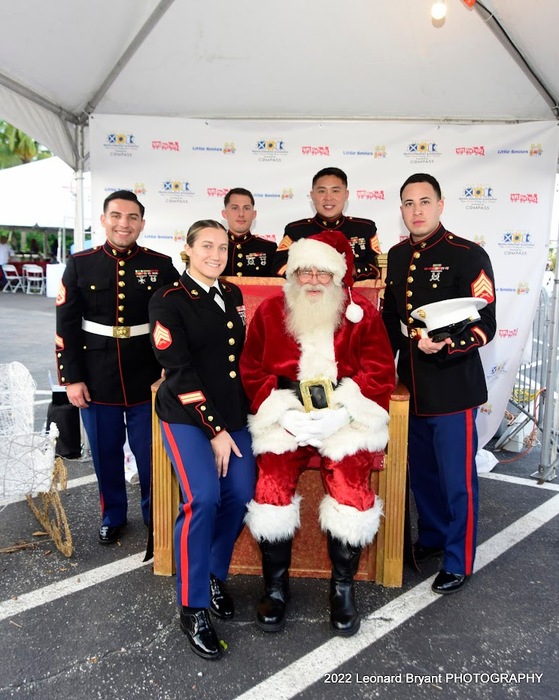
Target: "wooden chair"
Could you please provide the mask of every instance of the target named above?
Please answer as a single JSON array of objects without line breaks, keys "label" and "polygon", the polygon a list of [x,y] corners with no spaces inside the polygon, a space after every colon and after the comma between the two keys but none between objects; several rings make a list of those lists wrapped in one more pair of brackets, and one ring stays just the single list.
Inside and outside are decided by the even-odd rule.
[{"label": "wooden chair", "polygon": [[[409,395],[403,386],[398,385],[391,398],[389,412],[390,418],[388,447],[384,461],[384,470],[372,472],[371,485],[384,502],[384,517],[374,542],[363,551],[356,580],[371,580],[388,587],[399,587],[402,583]],[[154,574],[171,576],[175,571],[173,544],[174,523],[179,506],[180,492],[170,461],[163,446],[158,418],[153,410],[152,417],[153,443],[153,461],[152,500],[154,527]],[[326,538],[318,523],[318,506],[324,494],[320,473],[311,463],[299,478],[298,491],[303,497],[301,505],[301,526],[294,538],[292,565],[290,571],[293,576],[329,578],[331,567],[326,548]],[[248,324],[255,310],[264,298],[281,292],[282,278],[224,278],[242,287]],[[261,561],[259,547],[246,527],[236,545],[230,570],[232,574],[261,574]],[[357,289],[378,304],[383,290],[383,281],[358,283]],[[152,386],[153,398],[160,382]]]}]

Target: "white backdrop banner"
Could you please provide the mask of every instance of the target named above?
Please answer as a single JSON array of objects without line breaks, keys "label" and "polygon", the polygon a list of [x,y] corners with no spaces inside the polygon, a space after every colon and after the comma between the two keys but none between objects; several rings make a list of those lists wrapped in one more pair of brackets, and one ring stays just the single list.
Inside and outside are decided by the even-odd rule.
[{"label": "white backdrop banner", "polygon": [[189,226],[198,219],[220,219],[224,196],[232,187],[245,187],[254,193],[258,215],[252,232],[279,242],[287,222],[315,215],[309,195],[313,175],[323,167],[337,166],[348,174],[350,195],[345,213],[375,220],[383,253],[406,235],[399,212],[399,187],[414,172],[429,172],[440,181],[445,199],[444,227],[483,246],[492,258],[496,280],[498,329],[495,339],[482,353],[489,390],[489,401],[481,408],[478,420],[481,447],[489,441],[501,423],[531,327],[547,258],[559,143],[559,130],[555,122],[489,125],[445,125],[429,123],[202,120],[98,114],[90,119],[93,226],[94,243],[102,243],[105,235],[99,223],[104,197],[117,189],[132,189],[146,207],[146,224],[141,243],[172,256],[178,269],[182,269],[180,255]]}]

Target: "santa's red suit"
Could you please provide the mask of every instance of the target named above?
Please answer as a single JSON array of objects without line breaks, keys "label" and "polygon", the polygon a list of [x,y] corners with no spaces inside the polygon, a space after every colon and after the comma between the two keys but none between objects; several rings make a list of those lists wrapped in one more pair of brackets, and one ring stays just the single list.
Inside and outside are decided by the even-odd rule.
[{"label": "santa's red suit", "polygon": [[[240,365],[244,387],[251,403],[250,429],[259,470],[255,498],[249,505],[248,524],[256,539],[278,540],[292,537],[299,522],[299,504],[295,493],[298,476],[313,454],[320,453],[322,471],[327,492],[320,509],[321,526],[342,540],[360,547],[372,541],[378,528],[382,505],[370,487],[369,480],[377,452],[384,450],[388,437],[388,404],[394,385],[394,360],[380,315],[369,300],[353,291],[353,298],[364,311],[362,321],[351,323],[342,313],[341,326],[332,334],[312,330],[297,339],[287,332],[286,303],[283,295],[270,298],[259,306],[250,325]],[[279,388],[284,377],[293,382],[312,379],[325,376],[335,384],[333,395],[335,406],[347,408],[351,421],[325,440],[320,448],[298,446],[295,437],[281,426],[280,419],[290,409],[305,411],[293,390]]]},{"label": "santa's red suit", "polygon": [[[330,627],[335,634],[350,636],[359,630],[360,617],[355,604],[353,586],[362,547],[374,539],[382,513],[382,505],[369,484],[378,453],[384,450],[388,437],[388,403],[394,387],[395,371],[389,340],[378,311],[363,295],[351,296],[353,256],[347,239],[337,231],[328,231],[293,243],[289,251],[284,294],[268,299],[259,306],[250,325],[240,363],[242,381],[252,406],[249,427],[258,467],[257,487],[245,519],[261,550],[265,591],[257,609],[257,623],[264,631],[273,632],[283,629],[289,593],[289,571],[293,535],[300,522],[297,477],[313,455],[319,454],[321,472],[327,493],[320,506],[320,524],[327,534],[328,551],[333,565],[330,587]],[[303,393],[315,391],[314,400]]]}]

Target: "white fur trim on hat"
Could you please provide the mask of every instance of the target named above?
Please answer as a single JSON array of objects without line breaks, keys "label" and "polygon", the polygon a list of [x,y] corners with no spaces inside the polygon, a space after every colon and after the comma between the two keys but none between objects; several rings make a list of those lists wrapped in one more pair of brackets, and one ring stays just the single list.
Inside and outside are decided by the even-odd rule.
[{"label": "white fur trim on hat", "polygon": [[363,547],[372,542],[380,526],[380,519],[383,515],[383,502],[377,495],[373,507],[363,512],[354,507],[338,503],[332,496],[326,495],[320,504],[319,517],[322,530],[330,532],[336,539],[355,547]]},{"label": "white fur trim on hat", "polygon": [[289,276],[299,269],[314,267],[332,273],[335,285],[341,286],[342,282],[347,270],[347,266],[345,256],[341,254],[333,247],[325,243],[310,239],[300,239],[291,245],[288,252],[288,260],[286,270],[286,276]]},{"label": "white fur trim on hat", "polygon": [[304,411],[302,405],[293,391],[289,389],[280,390],[273,390],[260,406],[256,414],[248,416],[248,425],[252,440],[253,455],[257,455],[268,452],[279,454],[296,450],[298,445],[294,437],[278,423],[288,409]]},{"label": "white fur trim on hat", "polygon": [[388,434],[389,415],[387,411],[374,401],[369,399],[363,395],[355,381],[350,378],[344,378],[333,392],[333,401],[335,406],[343,406],[348,410],[351,422],[323,441],[322,446],[319,450],[321,455],[337,461],[363,450],[371,452],[378,452],[384,450],[388,441]]},{"label": "white fur trim on hat", "polygon": [[259,503],[254,500],[250,501],[247,506],[247,512],[244,520],[256,541],[266,540],[270,542],[276,542],[294,538],[295,530],[300,527],[300,507],[301,495],[295,494],[291,503],[286,506],[280,506]]},{"label": "white fur trim on hat", "polygon": [[356,323],[360,322],[363,318],[364,314],[363,308],[354,302],[352,294],[351,289],[348,289],[348,293],[350,302],[347,307],[345,313],[346,318],[352,323]]}]

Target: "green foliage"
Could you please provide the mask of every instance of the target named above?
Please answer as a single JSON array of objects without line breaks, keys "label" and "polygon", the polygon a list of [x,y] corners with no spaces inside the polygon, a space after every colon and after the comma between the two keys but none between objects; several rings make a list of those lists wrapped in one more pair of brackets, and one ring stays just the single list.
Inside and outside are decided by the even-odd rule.
[{"label": "green foliage", "polygon": [[23,132],[7,122],[0,120],[0,169],[22,164],[52,156],[52,153],[29,136]]}]

